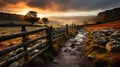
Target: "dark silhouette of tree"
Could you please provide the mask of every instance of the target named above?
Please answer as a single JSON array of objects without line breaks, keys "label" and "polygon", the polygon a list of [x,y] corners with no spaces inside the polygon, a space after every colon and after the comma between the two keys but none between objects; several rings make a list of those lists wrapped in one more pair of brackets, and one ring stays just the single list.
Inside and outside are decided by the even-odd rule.
[{"label": "dark silhouette of tree", "polygon": [[24,16],[24,18],[25,16],[24,21],[27,21],[31,23],[31,24],[35,24],[34,23],[39,21],[39,19],[41,18],[37,17],[37,12],[35,11],[30,11]]},{"label": "dark silhouette of tree", "polygon": [[42,21],[45,25],[46,24],[49,22],[48,18],[44,17],[43,19],[42,17]]}]

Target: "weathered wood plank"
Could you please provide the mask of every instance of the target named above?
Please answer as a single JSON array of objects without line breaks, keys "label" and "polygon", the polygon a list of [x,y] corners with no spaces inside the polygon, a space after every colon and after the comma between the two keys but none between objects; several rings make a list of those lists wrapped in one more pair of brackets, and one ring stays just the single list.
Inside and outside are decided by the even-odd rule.
[{"label": "weathered wood plank", "polygon": [[12,46],[4,49],[5,50],[0,50],[0,56],[3,56],[5,54],[17,49],[29,44],[39,40],[47,37],[49,35],[45,35],[40,37],[39,37],[35,39],[30,40],[21,44]]},{"label": "weathered wood plank", "polygon": [[20,27],[24,26],[29,27],[43,27],[43,25],[38,25],[26,24],[11,24],[7,23],[9,24],[0,24],[0,27]]},{"label": "weathered wood plank", "polygon": [[24,36],[35,33],[39,32],[43,30],[46,30],[47,28],[48,27],[43,27],[37,30],[34,30],[26,32],[22,32],[14,34],[6,35],[0,37],[0,42],[4,41],[15,38]]},{"label": "weathered wood plank", "polygon": [[58,37],[52,40],[53,42],[65,36],[60,36],[62,37]]},{"label": "weathered wood plank", "polygon": [[56,35],[53,35],[53,38],[56,38],[61,36],[64,35],[64,32]]}]

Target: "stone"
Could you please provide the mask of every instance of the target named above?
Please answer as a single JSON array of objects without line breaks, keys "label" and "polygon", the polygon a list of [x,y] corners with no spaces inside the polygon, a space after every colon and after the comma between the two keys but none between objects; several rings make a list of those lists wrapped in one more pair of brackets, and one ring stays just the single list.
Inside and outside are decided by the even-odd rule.
[{"label": "stone", "polygon": [[118,41],[112,41],[106,44],[106,49],[110,52],[120,52],[120,42]]},{"label": "stone", "polygon": [[93,36],[93,37],[98,38],[99,36],[99,31],[95,30],[91,33]]},{"label": "stone", "polygon": [[108,38],[106,37],[100,37],[102,38],[97,38],[93,40],[96,44],[101,44],[99,45],[105,46],[108,41]]},{"label": "stone", "polygon": [[109,29],[109,31],[107,33],[108,36],[112,35],[116,30],[112,29]]},{"label": "stone", "polygon": [[19,49],[13,51],[9,53],[9,56],[13,57],[14,56],[22,52],[23,52],[23,48],[19,48]]},{"label": "stone", "polygon": [[52,62],[56,64],[60,63],[59,62],[59,60],[53,60]]},{"label": "stone", "polygon": [[93,62],[94,56],[92,55],[88,55],[87,58],[87,60],[91,62],[92,60]]},{"label": "stone", "polygon": [[106,35],[107,35],[109,30],[107,29],[103,29],[99,31],[99,34]]},{"label": "stone", "polygon": [[110,41],[117,40],[115,41],[120,41],[120,31],[119,31],[112,29],[103,29],[101,30],[94,30],[92,33],[93,37],[93,41],[97,44],[99,44],[103,46],[107,46],[105,45]]},{"label": "stone", "polygon": [[69,40],[71,44],[75,44],[77,41],[75,39],[71,39]]},{"label": "stone", "polygon": [[112,41],[117,40],[115,41],[120,41],[120,31],[118,31],[114,32],[110,37],[109,35],[109,40]]},{"label": "stone", "polygon": [[96,38],[104,37],[105,36],[109,36],[115,32],[115,30],[113,29],[104,29],[102,30],[94,30],[92,33],[92,35]]},{"label": "stone", "polygon": [[71,48],[75,48],[75,44],[71,44],[70,46]]},{"label": "stone", "polygon": [[81,47],[79,47],[75,50],[80,51],[81,49]]}]

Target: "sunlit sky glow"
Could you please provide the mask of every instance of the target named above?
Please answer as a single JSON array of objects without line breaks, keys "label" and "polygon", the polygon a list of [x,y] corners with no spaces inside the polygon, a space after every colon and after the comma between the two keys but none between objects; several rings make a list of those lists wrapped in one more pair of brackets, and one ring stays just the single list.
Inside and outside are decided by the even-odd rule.
[{"label": "sunlit sky glow", "polygon": [[107,9],[110,9],[120,7],[120,0],[0,0],[0,12],[6,12],[20,14],[25,15],[27,12],[33,10],[31,11],[35,11],[38,12],[38,16],[40,17],[49,16],[84,16],[97,15],[99,11],[100,12],[103,11]]}]

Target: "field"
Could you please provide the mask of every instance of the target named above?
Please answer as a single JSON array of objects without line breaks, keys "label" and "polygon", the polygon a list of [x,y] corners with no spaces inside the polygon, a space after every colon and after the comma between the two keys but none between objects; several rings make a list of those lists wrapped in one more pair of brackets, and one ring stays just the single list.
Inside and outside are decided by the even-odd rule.
[{"label": "field", "polygon": [[120,29],[120,21],[114,21],[116,22],[111,22],[102,24],[98,24],[90,26],[85,26],[85,30],[86,29],[89,31],[98,30],[107,28],[112,29]]},{"label": "field", "polygon": [[[0,36],[9,35],[9,34],[13,34],[21,32],[21,28],[19,27],[0,27]],[[22,43],[22,42],[21,38],[22,40],[21,36],[20,38],[15,38],[10,40],[4,41],[0,43],[0,50],[1,50],[5,48],[10,46],[15,45]],[[36,33],[28,36],[28,39],[32,39],[37,37],[43,34],[42,32],[38,32],[40,33]],[[27,27],[27,31],[32,30],[39,29],[39,27]]]}]

